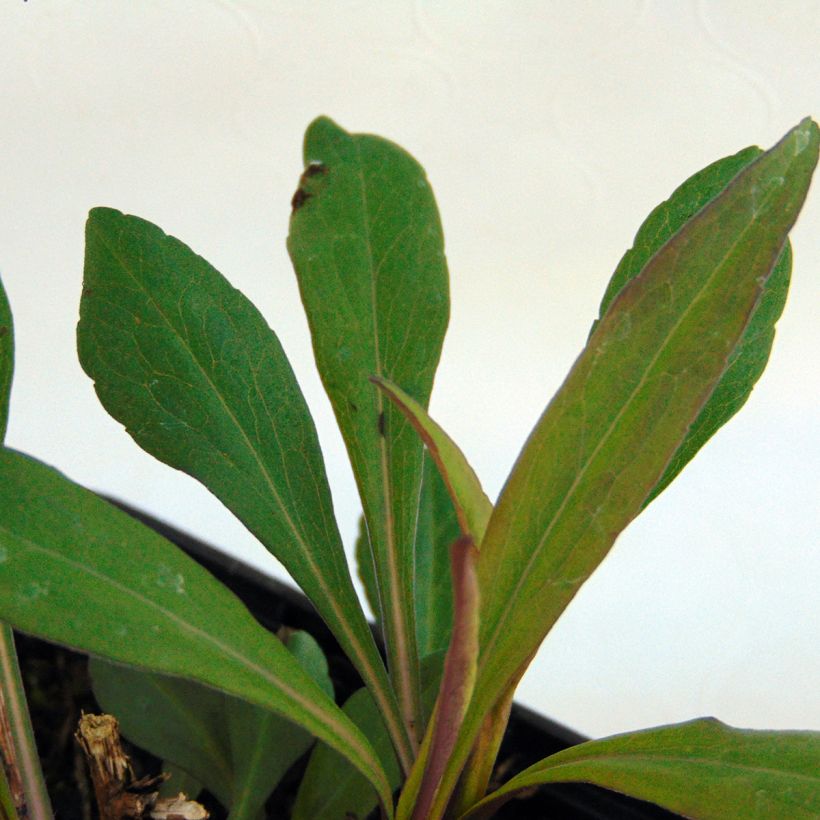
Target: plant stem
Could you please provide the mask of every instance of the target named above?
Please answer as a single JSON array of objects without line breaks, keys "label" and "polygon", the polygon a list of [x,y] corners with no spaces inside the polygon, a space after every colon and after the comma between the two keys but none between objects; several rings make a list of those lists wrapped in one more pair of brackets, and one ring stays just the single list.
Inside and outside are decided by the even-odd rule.
[{"label": "plant stem", "polygon": [[[11,794],[15,801],[18,814],[36,820],[50,820],[53,815],[37,752],[15,649],[12,629],[6,623],[0,623],[0,756],[5,764]],[[15,794],[15,779],[19,785],[20,795]]]}]

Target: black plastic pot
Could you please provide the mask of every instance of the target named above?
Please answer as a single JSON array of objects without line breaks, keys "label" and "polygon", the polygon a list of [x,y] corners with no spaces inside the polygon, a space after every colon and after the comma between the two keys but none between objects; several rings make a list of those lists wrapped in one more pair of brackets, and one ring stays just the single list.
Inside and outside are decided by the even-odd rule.
[{"label": "black plastic pot", "polygon": [[[57,816],[66,820],[88,817],[90,794],[84,792],[81,760],[70,739],[81,709],[90,712],[97,708],[89,689],[84,657],[28,637],[18,636],[18,649],[29,696],[41,756],[45,759],[46,776]],[[283,625],[308,631],[320,643],[326,655],[337,697],[341,701],[362,685],[358,675],[309,601],[299,592],[208,545],[152,517],[119,503],[122,509],[171,540],[233,591],[263,626],[274,632]],[[559,820],[658,820],[679,817],[654,805],[586,784],[541,786],[532,796],[510,802],[497,813],[498,818],[525,820],[552,818]],[[497,764],[505,780],[546,756],[583,741],[588,738],[515,703]],[[271,798],[268,806],[289,804],[305,761],[296,765]],[[152,773],[159,771],[160,762],[135,750],[137,774],[145,767]],[[216,820],[225,815],[206,796],[204,801]],[[281,811],[269,817],[282,817]]]}]

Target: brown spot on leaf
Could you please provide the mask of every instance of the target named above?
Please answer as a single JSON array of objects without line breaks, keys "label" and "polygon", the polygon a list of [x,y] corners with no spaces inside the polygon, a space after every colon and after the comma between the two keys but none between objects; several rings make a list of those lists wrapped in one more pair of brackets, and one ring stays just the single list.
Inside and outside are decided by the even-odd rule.
[{"label": "brown spot on leaf", "polygon": [[314,162],[309,164],[301,176],[303,180],[311,178],[319,175],[323,175],[327,173],[327,167],[321,163]]},{"label": "brown spot on leaf", "polygon": [[7,326],[3,325],[4,326],[0,326],[0,338],[1,338],[8,334],[8,330],[9,330]]},{"label": "brown spot on leaf", "polygon": [[385,435],[386,423],[384,410],[379,413],[378,422],[378,427],[379,433],[383,438]]},{"label": "brown spot on leaf", "polygon": [[304,204],[312,195],[300,187],[295,193],[291,201],[292,210],[295,211],[302,207]]}]

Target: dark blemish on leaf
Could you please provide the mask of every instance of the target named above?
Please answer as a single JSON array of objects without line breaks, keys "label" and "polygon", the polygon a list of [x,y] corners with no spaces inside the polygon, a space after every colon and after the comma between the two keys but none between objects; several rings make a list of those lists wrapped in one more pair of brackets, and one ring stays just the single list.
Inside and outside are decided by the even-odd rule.
[{"label": "dark blemish on leaf", "polygon": [[378,422],[378,427],[379,433],[383,438],[385,435],[385,429],[386,425],[385,420],[385,415],[384,411],[379,413]]},{"label": "dark blemish on leaf", "polygon": [[354,402],[350,401],[349,400],[349,405],[352,411],[354,412],[358,412],[358,407]]},{"label": "dark blemish on leaf", "polygon": [[0,338],[4,337],[8,332],[8,327],[6,326],[0,326]]},{"label": "dark blemish on leaf", "polygon": [[327,173],[327,167],[321,163],[314,163],[309,164],[301,176],[303,180],[311,178],[319,175],[323,175]]},{"label": "dark blemish on leaf", "polygon": [[94,292],[94,288],[83,288],[82,294],[84,297],[88,297],[92,296]]},{"label": "dark blemish on leaf", "polygon": [[301,188],[298,188],[291,201],[292,210],[295,211],[302,207],[304,204],[312,195]]}]

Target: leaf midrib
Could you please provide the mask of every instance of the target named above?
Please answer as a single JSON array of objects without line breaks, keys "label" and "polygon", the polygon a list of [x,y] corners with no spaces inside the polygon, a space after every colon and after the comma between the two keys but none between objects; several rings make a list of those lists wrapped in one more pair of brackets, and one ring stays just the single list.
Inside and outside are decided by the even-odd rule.
[{"label": "leaf midrib", "polygon": [[5,526],[0,521],[0,531],[25,544],[30,551],[41,553],[58,563],[63,563],[76,571],[113,588],[117,596],[112,600],[120,600],[130,597],[144,609],[155,611],[179,627],[182,632],[192,635],[238,663],[284,693],[321,724],[335,727],[337,735],[346,740],[350,747],[357,752],[362,760],[369,762],[375,772],[379,770],[365,748],[360,747],[355,737],[349,735],[344,725],[339,725],[334,716],[331,724],[327,711],[318,711],[313,701],[294,690],[274,674],[269,668],[261,666],[236,649],[157,603],[157,602],[104,573],[66,556],[60,552],[41,545]]},{"label": "leaf midrib", "polygon": [[[395,651],[399,661],[399,670],[390,669],[397,677],[400,704],[411,709],[413,713],[404,717],[415,721],[418,710],[413,685],[413,677],[409,668],[409,645],[406,626],[405,610],[400,603],[403,593],[396,552],[395,521],[393,515],[392,485],[389,479],[389,456],[386,436],[379,433],[377,437],[379,450],[384,518],[385,543],[392,594],[389,603]],[[373,334],[373,346],[376,375],[383,378],[378,317],[378,303],[376,289],[376,281],[381,265],[376,266],[373,255],[369,203],[360,143],[355,137],[352,141],[356,156],[356,174],[362,198],[362,224],[370,274],[370,292]],[[385,411],[384,400],[380,390],[375,390],[379,419]]]},{"label": "leaf midrib", "polygon": [[[514,607],[512,603],[516,600],[527,579],[533,565],[540,555],[547,539],[556,525],[563,515],[570,500],[584,476],[602,448],[608,440],[637,394],[643,389],[650,373],[676,333],[695,305],[702,297],[726,262],[755,224],[756,217],[774,196],[777,191],[771,190],[760,204],[755,215],[738,237],[731,245],[702,286],[690,300],[688,304],[668,333],[648,365],[635,388],[630,394],[581,469],[577,472],[573,482],[519,575],[518,579],[513,590],[507,599],[509,603],[503,610],[489,639],[482,652],[480,667],[484,667]],[[571,552],[571,546],[558,565],[558,572],[564,566]],[[779,251],[775,256],[775,260],[769,268],[769,274],[779,255]],[[612,310],[618,298],[617,295],[608,312]],[[730,350],[724,364],[724,371],[729,357]],[[745,327],[753,311],[746,318]],[[709,398],[707,394],[701,405]],[[641,273],[631,281],[635,282]],[[642,271],[647,269],[648,261]]]},{"label": "leaf midrib", "polygon": [[[97,237],[126,274],[142,292],[153,306],[168,328],[180,341],[202,375],[213,390],[229,419],[240,434],[247,448],[256,463],[267,486],[312,573],[331,608],[339,626],[356,652],[360,662],[370,672],[371,680],[375,681],[377,677],[367,656],[356,635],[349,630],[347,620],[339,610],[336,598],[325,581],[324,575],[314,562],[311,550],[297,529],[278,492],[268,469],[243,426],[230,408],[224,396],[191,348],[187,338],[182,336],[156,300],[143,284],[132,272],[127,262],[110,242],[102,231],[97,229]],[[274,421],[268,413],[268,420],[277,439],[278,435]]]},{"label": "leaf midrib", "polygon": [[810,785],[820,783],[820,776],[814,776],[791,770],[778,769],[756,764],[751,765],[703,756],[695,758],[688,757],[684,755],[653,755],[648,753],[619,755],[615,752],[570,760],[545,767],[537,772],[533,772],[532,776],[578,765],[615,762],[616,766],[619,762],[627,765],[632,762],[647,764],[655,763],[661,765],[665,763],[682,764],[702,767],[702,766],[756,773],[766,776],[773,776],[806,781]]}]

